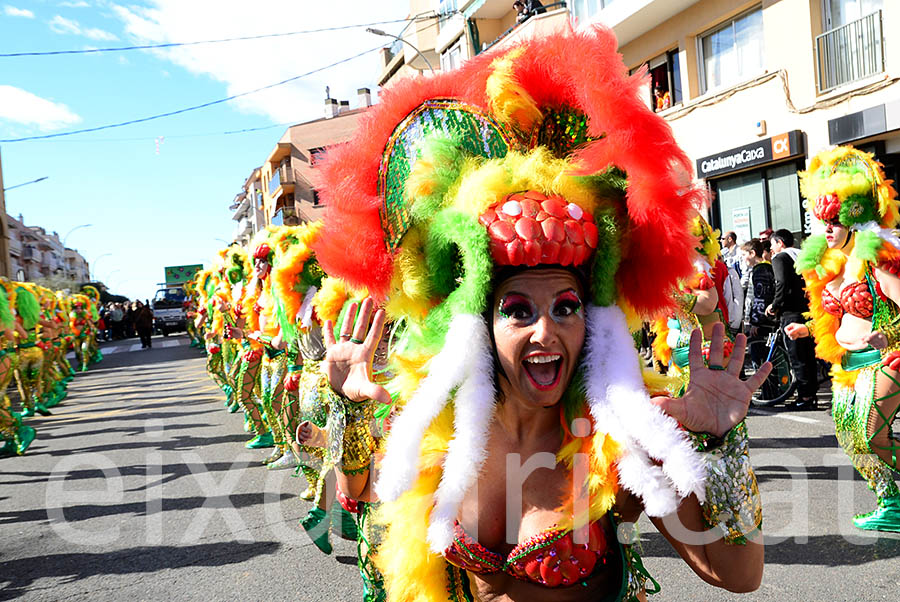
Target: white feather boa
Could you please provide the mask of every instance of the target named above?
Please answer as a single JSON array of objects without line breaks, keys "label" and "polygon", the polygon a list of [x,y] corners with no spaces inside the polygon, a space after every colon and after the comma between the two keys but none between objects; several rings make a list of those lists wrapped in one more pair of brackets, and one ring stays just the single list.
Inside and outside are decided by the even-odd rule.
[{"label": "white feather boa", "polygon": [[[425,431],[451,398],[451,392],[470,375],[479,355],[472,352],[474,333],[487,332],[483,316],[460,314],[453,317],[449,325],[443,349],[429,362],[429,372],[398,416],[393,421],[388,438],[379,476],[375,486],[375,491],[381,501],[393,501],[412,487],[418,475],[418,463],[421,444]],[[490,341],[486,345],[490,350]]]},{"label": "white feather boa", "polygon": [[614,305],[607,307],[589,306],[587,310],[587,350],[585,356],[586,393],[597,431],[606,433],[625,446],[624,456],[618,461],[619,477],[622,486],[642,498],[648,516],[663,516],[676,511],[680,499],[694,493],[702,502],[705,498],[705,464],[701,455],[693,450],[686,436],[675,421],[651,402],[645,387],[633,341],[623,311]]},{"label": "white feather boa", "polygon": [[492,347],[486,322],[482,318],[470,333],[469,350],[470,359],[467,376],[457,391],[454,401],[454,437],[449,443],[443,464],[442,478],[435,494],[435,505],[432,511],[428,533],[428,540],[432,551],[441,554],[453,541],[453,527],[460,503],[478,477],[485,459],[489,428],[494,416],[495,400]]}]

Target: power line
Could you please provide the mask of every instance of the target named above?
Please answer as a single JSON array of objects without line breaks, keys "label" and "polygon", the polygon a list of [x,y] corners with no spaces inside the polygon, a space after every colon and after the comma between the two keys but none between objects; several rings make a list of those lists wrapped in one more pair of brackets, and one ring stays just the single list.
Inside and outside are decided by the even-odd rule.
[{"label": "power line", "polygon": [[55,138],[116,128],[141,123],[172,116],[224,103],[245,96],[286,84],[345,63],[380,49],[384,46],[380,45],[374,48],[364,51],[352,56],[330,64],[290,78],[255,89],[212,101],[168,112],[121,122],[77,130],[19,138],[7,139],[0,139],[0,143],[11,143]]},{"label": "power line", "polygon": [[90,54],[126,51],[169,48],[210,44],[226,43],[244,41],[302,35],[357,28],[369,27],[375,25],[412,22],[422,17],[418,15],[410,18],[376,22],[372,23],[348,25],[290,32],[266,34],[219,39],[185,42],[177,42],[141,45],[100,48],[78,49],[50,51],[34,51],[7,53],[0,53],[0,58],[7,58],[33,56],[44,56]]}]

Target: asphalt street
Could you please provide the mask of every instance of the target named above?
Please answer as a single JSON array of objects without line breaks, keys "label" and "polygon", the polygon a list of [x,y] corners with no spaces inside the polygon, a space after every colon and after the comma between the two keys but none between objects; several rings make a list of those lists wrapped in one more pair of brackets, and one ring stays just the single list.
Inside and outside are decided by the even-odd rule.
[{"label": "asphalt street", "polygon": [[[106,344],[104,361],[70,383],[68,398],[48,417],[30,419],[39,436],[25,456],[0,458],[0,600],[361,600],[362,589],[355,563],[356,544],[331,537],[336,550],[329,558],[318,552],[297,525],[310,506],[297,496],[306,485],[288,470],[268,471],[258,463],[267,452],[246,450],[240,415],[225,412],[222,394],[205,375],[205,358],[182,337],[154,338],[154,349],[143,352],[133,341]],[[663,588],[652,602],[708,600],[854,600],[894,600],[900,584],[900,536],[857,532],[849,522],[853,514],[871,509],[875,501],[837,446],[823,388],[824,407],[816,411],[754,410],[749,419],[753,460],[763,496],[767,549],[764,582],[756,593],[735,596],[709,586],[698,579],[645,519],[639,525],[645,566]]]}]

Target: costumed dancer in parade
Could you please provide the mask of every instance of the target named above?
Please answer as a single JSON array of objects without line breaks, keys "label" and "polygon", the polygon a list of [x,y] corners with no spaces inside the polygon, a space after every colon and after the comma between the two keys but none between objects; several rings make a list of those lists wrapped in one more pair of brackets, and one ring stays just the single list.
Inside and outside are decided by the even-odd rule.
[{"label": "costumed dancer in parade", "polygon": [[[675,297],[675,309],[668,317],[656,320],[651,326],[655,336],[653,343],[654,358],[668,369],[667,374],[675,378],[666,389],[673,395],[681,395],[690,381],[689,362],[689,349],[691,334],[697,328],[703,333],[702,349],[705,358],[708,354],[714,325],[719,323],[727,324],[726,308],[716,284],[715,270],[721,251],[718,240],[719,232],[713,229],[699,213],[690,222],[690,232],[696,241],[694,265],[695,273],[680,285]],[[729,357],[733,346],[732,341],[725,339],[725,358]]]},{"label": "costumed dancer in parade", "polygon": [[0,343],[2,347],[0,351],[0,391],[2,395],[0,402],[0,437],[5,442],[0,450],[0,454],[23,454],[35,438],[35,428],[22,424],[21,417],[17,414],[11,411],[9,398],[6,392],[12,379],[15,368],[18,362],[18,356],[16,352],[16,322],[12,314],[11,307],[15,305],[14,290],[8,280],[3,279],[0,285]]},{"label": "costumed dancer in parade", "polygon": [[90,340],[91,336],[90,319],[90,300],[85,294],[77,293],[71,296],[70,329],[73,339],[73,346],[76,357],[76,361],[82,372],[87,372],[91,354]]},{"label": "costumed dancer in parade", "polygon": [[203,348],[203,340],[195,323],[197,316],[198,303],[197,282],[196,277],[184,283],[183,287],[186,297],[183,304],[186,320],[186,331],[190,339],[189,347],[199,348]]},{"label": "costumed dancer in parade", "polygon": [[258,273],[251,275],[252,266],[246,252],[236,245],[228,248],[225,264],[226,281],[230,286],[230,302],[226,301],[221,309],[225,322],[223,328],[223,336],[225,341],[233,341],[241,346],[236,362],[233,385],[238,401],[245,413],[245,421],[254,437],[244,445],[249,449],[271,448],[274,444],[273,436],[262,416],[262,410],[257,400],[259,396],[260,374],[264,346],[256,337],[250,338],[245,335],[258,333],[258,314],[255,310],[255,305],[264,287],[264,280]]},{"label": "costumed dancer in parade", "polygon": [[801,189],[816,220],[813,234],[805,241],[795,269],[805,278],[812,319],[806,324],[789,324],[784,331],[792,338],[814,335],[817,356],[832,363],[832,413],[839,443],[876,496],[876,510],[854,517],[853,522],[859,529],[900,532],[900,492],[894,480],[900,443],[892,431],[900,403],[900,265],[900,240],[897,236],[898,212],[896,192],[871,154],[849,147],[837,147],[818,154],[810,162],[809,169],[801,175]]},{"label": "costumed dancer in parade", "polygon": [[99,348],[97,337],[99,317],[100,293],[96,288],[91,285],[84,285],[81,292],[90,300],[86,308],[88,318],[86,328],[87,332],[86,340],[89,352],[88,361],[91,364],[102,362],[103,356]]},{"label": "costumed dancer in parade", "polygon": [[23,409],[22,417],[33,417],[36,412],[45,416],[52,414],[43,404],[43,365],[44,357],[43,350],[38,346],[41,315],[41,307],[35,292],[35,284],[16,282],[14,286],[17,329],[15,333],[19,336],[17,344],[17,352],[19,359],[14,372]]},{"label": "costumed dancer in parade", "polygon": [[72,345],[72,336],[69,318],[71,310],[71,299],[69,295],[61,291],[56,292],[57,302],[57,308],[54,317],[57,327],[58,334],[53,343],[56,350],[56,360],[60,373],[63,377],[63,381],[67,384],[73,380],[75,372],[67,358],[67,354]]},{"label": "costumed dancer in parade", "polygon": [[[731,364],[724,368],[724,327],[712,328],[707,369],[701,354],[701,331],[693,332],[689,356],[691,380],[682,398],[659,396],[645,384],[626,315],[653,317],[670,309],[676,283],[691,278],[694,241],[687,226],[700,193],[688,185],[691,162],[677,146],[668,125],[647,107],[640,90],[647,74],[628,77],[610,31],[557,34],[472,59],[450,73],[398,82],[363,119],[353,142],[330,150],[323,168],[326,221],[314,251],[326,272],[368,292],[386,307],[375,312],[372,299],[349,309],[336,338],[329,322],[323,328],[328,352],[321,368],[329,378],[330,445],[341,491],[351,499],[382,504],[377,514],[387,527],[374,555],[386,589],[367,583],[367,598],[388,600],[559,599],[643,599],[649,579],[630,540],[621,541],[618,528],[646,512],[682,558],[705,582],[734,591],[755,590],[762,576],[761,508],[749,459],[745,417],[752,392],[769,372],[766,365],[747,382],[738,378],[746,339],[738,334]],[[386,316],[398,331],[389,359],[393,378],[385,387],[375,382],[372,365]],[[377,483],[368,468],[379,443],[372,418],[386,406],[394,407]],[[709,535],[704,541],[685,541],[684,529]],[[509,457],[523,458],[527,466],[509,466]]]},{"label": "costumed dancer in parade", "polygon": [[44,354],[42,381],[43,385],[42,401],[45,407],[51,408],[59,404],[67,395],[66,384],[58,364],[58,348],[53,344],[60,337],[60,329],[57,320],[58,299],[54,293],[48,289],[39,286],[37,290],[42,311],[40,322],[39,346]]},{"label": "costumed dancer in parade", "polygon": [[198,290],[198,311],[194,321],[197,328],[202,333],[207,360],[206,368],[210,377],[222,390],[225,394],[225,406],[229,408],[231,412],[235,412],[240,408],[234,398],[234,392],[225,369],[222,348],[221,330],[224,322],[218,309],[215,295],[219,278],[217,273],[212,270],[202,270],[197,274]]}]

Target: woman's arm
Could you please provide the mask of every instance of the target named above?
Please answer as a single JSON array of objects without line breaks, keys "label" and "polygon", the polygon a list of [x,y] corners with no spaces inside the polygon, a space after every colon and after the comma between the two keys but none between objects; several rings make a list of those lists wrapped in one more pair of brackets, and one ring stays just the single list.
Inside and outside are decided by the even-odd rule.
[{"label": "woman's arm", "polygon": [[717,309],[719,300],[718,294],[716,288],[712,288],[703,290],[699,289],[694,289],[690,292],[696,297],[696,301],[691,311],[698,316],[705,316],[711,314]]},{"label": "woman's arm", "polygon": [[763,575],[764,559],[764,548],[761,530],[746,537],[746,544],[728,544],[721,537],[710,543],[705,544],[693,544],[684,542],[670,530],[669,526],[676,526],[677,532],[683,530],[699,534],[706,531],[700,504],[695,496],[691,496],[682,502],[676,514],[663,518],[650,519],[696,574],[709,584],[737,593],[755,591],[759,586]]}]

